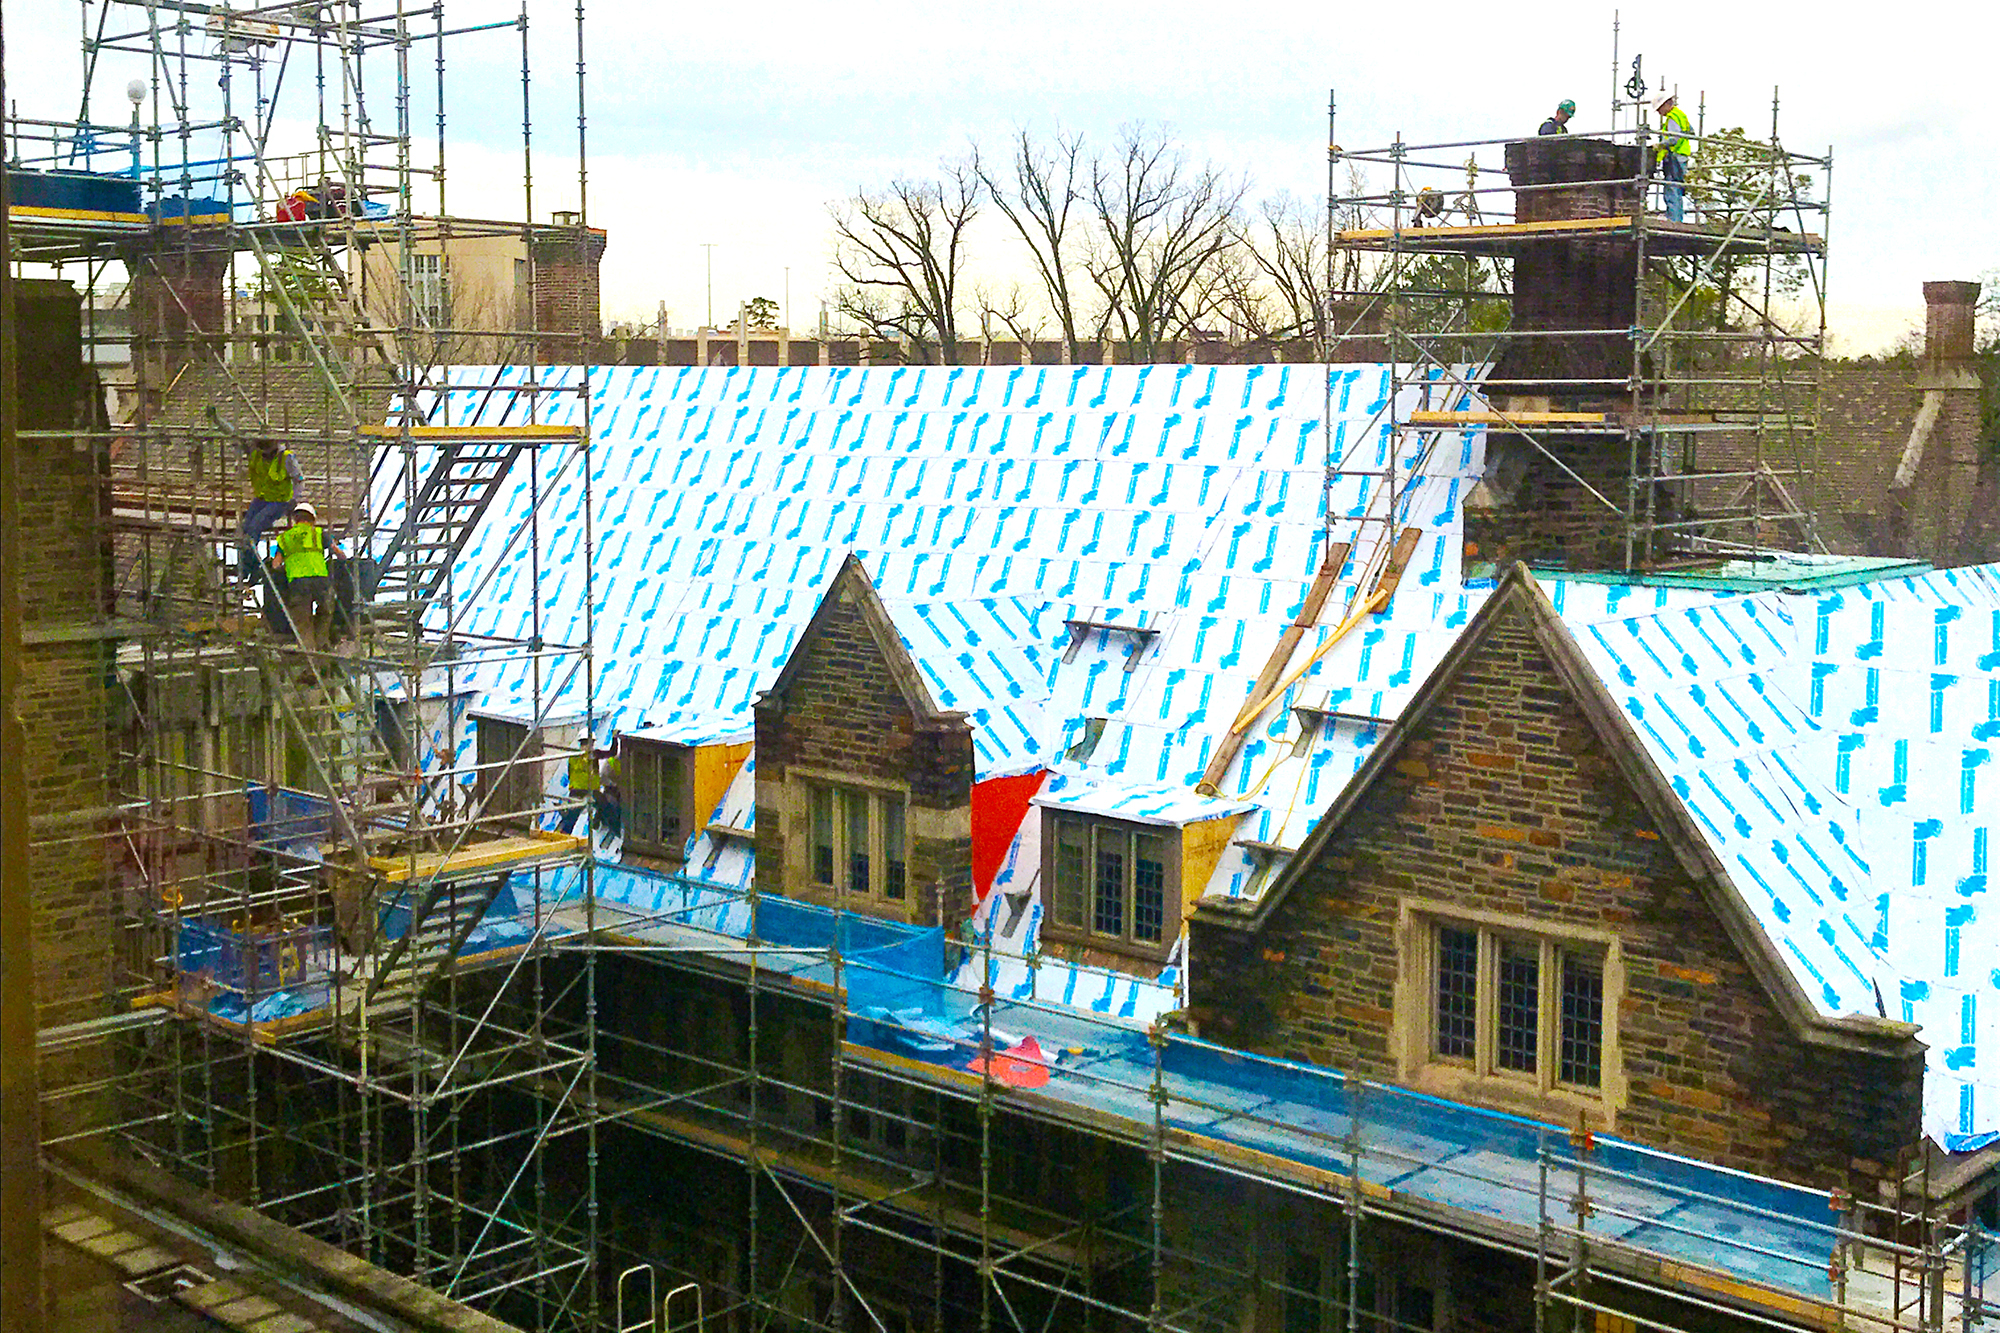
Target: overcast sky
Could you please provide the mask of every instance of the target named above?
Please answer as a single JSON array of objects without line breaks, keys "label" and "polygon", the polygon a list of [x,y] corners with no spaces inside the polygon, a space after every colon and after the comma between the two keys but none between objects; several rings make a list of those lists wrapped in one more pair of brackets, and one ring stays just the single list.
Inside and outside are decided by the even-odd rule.
[{"label": "overcast sky", "polygon": [[[931,170],[974,140],[997,146],[1016,128],[1067,128],[1102,143],[1133,121],[1166,125],[1196,154],[1252,180],[1252,198],[1284,190],[1316,200],[1324,193],[1326,101],[1335,92],[1343,145],[1482,139],[1529,133],[1560,97],[1579,103],[1575,129],[1601,128],[1610,116],[1613,8],[1577,4],[1218,4],[1027,0],[666,6],[640,0],[588,0],[589,220],[611,233],[603,271],[606,318],[651,319],[662,301],[677,328],[702,323],[708,306],[704,243],[713,243],[713,301],[718,322],[753,295],[790,299],[793,326],[810,327],[829,284],[827,203],[859,189]],[[1837,350],[1871,350],[1920,320],[1922,280],[1977,277],[2000,266],[2000,154],[1995,151],[1992,62],[2000,10],[1991,0],[1889,8],[1833,5],[1695,2],[1624,9],[1619,80],[1639,53],[1650,85],[1673,84],[1691,108],[1705,93],[1708,123],[1768,132],[1774,86],[1786,145],[1833,155],[1830,291]],[[515,218],[522,214],[519,39],[506,32],[455,38],[447,59],[452,209]],[[576,204],[573,6],[532,0],[536,216]],[[79,78],[77,12],[67,0],[5,0],[8,93],[23,115],[73,115]],[[978,234],[974,263],[992,276],[1019,272],[1005,234],[991,227]],[[107,67],[95,116],[123,121],[126,72]],[[452,24],[512,15],[513,5],[452,0]]]}]

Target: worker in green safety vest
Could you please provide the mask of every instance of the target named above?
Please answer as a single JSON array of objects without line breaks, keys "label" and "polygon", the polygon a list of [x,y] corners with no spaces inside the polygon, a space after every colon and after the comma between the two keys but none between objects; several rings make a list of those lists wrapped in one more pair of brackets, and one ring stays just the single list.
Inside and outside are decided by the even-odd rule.
[{"label": "worker in green safety vest", "polygon": [[1660,98],[1656,108],[1659,115],[1659,142],[1656,152],[1663,184],[1662,188],[1665,211],[1670,222],[1684,221],[1684,199],[1690,140],[1694,133],[1691,121],[1672,93]]},{"label": "worker in green safety vest", "polygon": [[566,818],[564,831],[574,836],[581,836],[587,832],[599,794],[598,757],[607,752],[592,750],[589,737],[585,737],[579,750],[570,755],[567,762],[567,776],[570,795],[581,803]]},{"label": "worker in green safety vest", "polygon": [[302,501],[291,507],[292,522],[276,541],[286,580],[284,603],[297,643],[311,652],[330,642],[334,604],[327,560],[328,542],[313,505]]},{"label": "worker in green safety vest", "polygon": [[253,498],[241,517],[239,527],[239,565],[245,582],[256,579],[256,544],[261,537],[291,513],[303,475],[296,457],[277,439],[261,439],[254,446],[239,437],[233,437],[246,460]]}]

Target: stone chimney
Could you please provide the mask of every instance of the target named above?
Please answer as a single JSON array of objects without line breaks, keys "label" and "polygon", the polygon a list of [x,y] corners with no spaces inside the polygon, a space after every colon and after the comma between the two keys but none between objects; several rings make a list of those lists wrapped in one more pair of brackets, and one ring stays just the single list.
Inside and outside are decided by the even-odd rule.
[{"label": "stone chimney", "polygon": [[[1496,389],[1497,395],[1558,396],[1571,403],[1619,397],[1631,373],[1632,344],[1628,332],[1636,318],[1636,241],[1629,236],[1585,240],[1557,238],[1526,241],[1515,253],[1513,327],[1516,331],[1613,330],[1618,332],[1562,338],[1535,337],[1511,340],[1494,371],[1494,379],[1530,382]],[[1584,138],[1550,136],[1507,144],[1504,162],[1515,190],[1517,223],[1537,223],[1631,215],[1638,207],[1639,148]],[[1553,378],[1546,385],[1531,382],[1542,374]]]},{"label": "stone chimney", "polygon": [[1975,308],[1981,289],[1979,282],[1963,281],[1934,281],[1922,283],[1922,290],[1927,305],[1925,360],[1931,366],[1950,365],[1964,368],[1974,359]]},{"label": "stone chimney", "polygon": [[[1506,339],[1489,379],[1490,400],[1499,412],[1522,413],[1613,411],[1628,401],[1638,294],[1636,241],[1630,234],[1585,238],[1529,234],[1513,239],[1513,332],[1529,335]],[[1466,512],[1467,560],[1506,563],[1516,559],[1580,570],[1625,567],[1624,506],[1629,503],[1633,451],[1620,432],[1566,433],[1542,428],[1529,437],[1493,431],[1487,437],[1487,476],[1468,498]],[[1507,144],[1504,160],[1515,191],[1517,223],[1631,216],[1640,206],[1641,149],[1583,137],[1552,136]]]},{"label": "stone chimney", "polygon": [[1980,453],[1981,383],[1975,367],[1974,326],[1979,282],[1935,281],[1922,284],[1927,307],[1925,349],[1913,386],[1917,395],[1913,424],[1889,488],[1895,552],[1943,566],[1980,562],[1994,556],[1994,478],[1983,477]]},{"label": "stone chimney", "polygon": [[130,275],[131,324],[136,343],[134,366],[150,397],[158,398],[187,364],[196,361],[219,361],[223,354],[225,327],[225,283],[232,253],[218,233],[164,227],[153,232],[153,243],[125,253]]}]

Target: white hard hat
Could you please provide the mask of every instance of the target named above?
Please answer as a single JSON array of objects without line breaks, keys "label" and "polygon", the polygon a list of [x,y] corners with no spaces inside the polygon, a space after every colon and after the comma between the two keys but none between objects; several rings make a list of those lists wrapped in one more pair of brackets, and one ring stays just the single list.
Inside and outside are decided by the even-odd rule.
[{"label": "white hard hat", "polygon": [[315,507],[309,502],[301,501],[293,505],[291,512],[294,517],[302,516],[316,520],[318,516]]}]

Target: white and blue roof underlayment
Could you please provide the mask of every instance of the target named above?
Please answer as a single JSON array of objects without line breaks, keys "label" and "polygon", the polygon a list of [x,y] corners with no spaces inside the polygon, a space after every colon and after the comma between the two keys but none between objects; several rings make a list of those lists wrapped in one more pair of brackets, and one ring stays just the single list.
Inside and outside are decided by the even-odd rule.
[{"label": "white and blue roof underlayment", "polygon": [[[470,631],[577,642],[592,598],[596,690],[586,702],[580,673],[548,709],[557,718],[592,716],[599,740],[635,730],[688,742],[751,737],[753,702],[777,675],[847,555],[862,561],[937,706],[969,715],[980,779],[1046,770],[1039,803],[1149,822],[1237,821],[1206,894],[1253,898],[1313,828],[1493,588],[1461,565],[1464,502],[1486,464],[1480,428],[1415,431],[1390,445],[1385,366],[590,369],[590,515],[575,445],[553,442],[522,458],[467,546],[456,577]],[[1792,557],[1642,579],[1542,575],[1541,586],[1800,985],[1825,1015],[1880,1014],[1921,1024],[1929,1050],[1924,1125],[1946,1147],[1970,1148],[2000,1133],[2000,914],[1988,901],[1989,830],[2000,820],[2000,575],[1988,567],[1943,571],[1829,557]],[[1352,546],[1338,583],[1293,663],[1326,642],[1376,567],[1380,545],[1413,527],[1419,536],[1393,600],[1313,664],[1253,725],[1213,796],[1195,788],[1334,541]],[[980,924],[1026,945],[1039,913],[1018,908],[1038,863],[1039,819],[1025,819]],[[1202,961],[1175,955],[1164,974],[1103,1002],[1106,974],[1080,971],[1068,989],[1088,1008],[1142,1022],[1175,1005],[1175,982]],[[527,396],[443,389],[427,406],[435,423],[493,425],[525,422]],[[525,663],[470,672],[471,711],[520,717],[534,694]],[[750,843],[698,831],[690,842],[690,871],[740,886],[752,872]],[[753,805],[748,768],[710,821],[747,829]],[[1438,374],[1422,406],[1465,407],[1457,374]],[[582,422],[577,396],[542,395],[552,425]],[[539,369],[541,383],[576,383],[580,369]],[[384,530],[399,520],[395,497],[381,496]],[[532,518],[538,541],[508,540]]]}]

